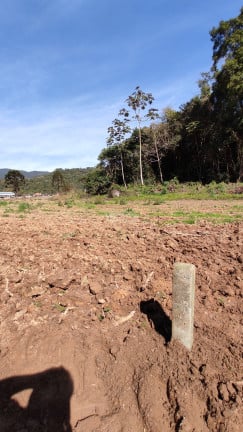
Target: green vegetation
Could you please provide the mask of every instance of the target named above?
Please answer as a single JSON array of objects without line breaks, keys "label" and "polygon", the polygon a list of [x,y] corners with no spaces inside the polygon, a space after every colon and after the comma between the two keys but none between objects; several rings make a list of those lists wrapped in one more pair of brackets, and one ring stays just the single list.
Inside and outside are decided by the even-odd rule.
[{"label": "green vegetation", "polygon": [[123,213],[124,215],[128,215],[132,217],[137,216],[141,215],[140,214],[140,213],[131,208],[127,208]]},{"label": "green vegetation", "polygon": [[17,194],[20,190],[21,186],[24,185],[25,181],[25,177],[24,176],[20,171],[16,170],[9,170],[7,174],[5,175],[4,184],[5,182],[5,187],[11,187],[12,191],[16,193]]},{"label": "green vegetation", "polygon": [[59,303],[57,303],[53,305],[53,309],[54,308],[59,312],[64,313],[67,307],[66,306]]},{"label": "green vegetation", "polygon": [[[72,190],[78,192],[82,195],[84,193],[85,185],[85,180],[88,173],[93,170],[91,168],[81,169],[73,168],[75,169],[58,169],[51,173],[31,178],[32,179],[25,178],[24,183],[21,183],[18,194],[21,195],[32,195],[36,193],[42,193],[40,194],[50,195],[54,194],[58,192],[65,192]],[[10,189],[8,188],[10,187],[6,185],[4,180],[0,180],[0,188],[2,191]],[[54,182],[52,181],[54,176]]]},{"label": "green vegetation", "polygon": [[220,306],[224,306],[225,304],[225,299],[221,297],[218,298],[218,303]]},{"label": "green vegetation", "polygon": [[109,176],[101,169],[94,169],[87,174],[85,181],[85,190],[86,190],[88,194],[95,195],[104,194],[108,193],[109,189],[110,188],[112,183]]},{"label": "green vegetation", "polygon": [[65,180],[63,172],[64,171],[60,169],[56,169],[52,174],[52,186],[58,191],[56,192],[64,191],[68,191],[69,189],[68,185]]},{"label": "green vegetation", "polygon": [[[120,164],[123,184],[126,189],[127,187],[126,181],[124,173],[123,154],[123,144],[125,136],[130,132],[131,132],[131,128],[128,125],[128,119],[124,116],[123,120],[121,120],[117,118],[113,120],[112,125],[112,126],[108,128],[108,133],[109,135],[107,139],[107,144],[108,148],[110,148],[111,153],[114,152],[114,148],[115,149],[115,153],[120,152]],[[119,166],[118,169],[119,171]]]},{"label": "green vegetation", "polygon": [[32,207],[29,203],[25,202],[21,202],[20,204],[19,202],[18,209],[17,211],[21,213],[25,212],[29,212],[30,211]]},{"label": "green vegetation", "polygon": [[[159,225],[167,223],[174,224],[178,223],[193,224],[204,220],[214,224],[243,221],[243,214],[242,193],[238,193],[239,189],[243,188],[243,183],[234,184],[218,183],[213,182],[208,185],[203,185],[199,183],[184,183],[180,184],[175,178],[163,185],[127,187],[129,188],[121,187],[121,197],[110,198],[109,195],[102,195],[90,196],[76,192],[71,192],[51,197],[45,199],[36,197],[29,200],[19,198],[0,201],[0,216],[7,217],[14,215],[21,217],[30,217],[35,212],[43,212],[51,214],[61,211],[66,211],[79,214],[95,214],[99,216],[108,217],[120,216],[138,217],[148,221],[154,219]],[[63,240],[76,237],[78,231],[63,234]],[[173,201],[178,202],[174,206]],[[211,202],[207,205],[207,200]],[[200,200],[202,203],[199,207]]]},{"label": "green vegetation", "polygon": [[184,211],[175,211],[177,212],[173,212],[171,216],[176,219],[176,222],[182,222],[188,224],[193,224],[201,220],[207,220],[213,223],[220,223],[233,222],[237,220],[242,219],[242,215],[238,214],[231,215],[222,213],[205,212],[191,211],[188,212]]},{"label": "green vegetation", "polygon": [[[107,142],[108,146],[102,150],[98,158],[100,162],[96,169],[101,180],[102,176],[112,183],[128,186],[140,183],[144,185],[159,183],[163,184],[176,176],[180,182],[199,182],[203,184],[242,181],[243,177],[243,61],[243,7],[238,17],[225,21],[221,21],[218,27],[213,28],[210,33],[213,46],[213,63],[210,72],[202,73],[201,78],[198,82],[199,88],[199,94],[183,105],[176,111],[169,108],[164,108],[162,117],[158,115],[158,110],[154,108],[146,109],[154,102],[153,94],[143,92],[139,87],[125,100],[126,106],[119,111],[120,119],[115,119],[112,126],[108,130],[109,136]],[[129,122],[134,120],[138,126],[130,133]],[[150,125],[142,126],[143,120],[151,121]],[[214,184],[212,194],[216,193]]]},{"label": "green vegetation", "polygon": [[8,201],[0,201],[0,207],[4,207],[8,206]]}]

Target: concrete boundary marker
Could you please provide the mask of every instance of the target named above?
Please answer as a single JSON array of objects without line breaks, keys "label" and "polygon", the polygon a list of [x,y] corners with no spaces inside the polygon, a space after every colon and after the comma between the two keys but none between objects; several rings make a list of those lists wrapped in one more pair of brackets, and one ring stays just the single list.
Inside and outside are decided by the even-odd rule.
[{"label": "concrete boundary marker", "polygon": [[193,343],[194,310],[195,286],[195,266],[192,264],[178,262],[174,264],[173,271],[172,306],[172,339],[178,339],[187,349],[191,350]]}]

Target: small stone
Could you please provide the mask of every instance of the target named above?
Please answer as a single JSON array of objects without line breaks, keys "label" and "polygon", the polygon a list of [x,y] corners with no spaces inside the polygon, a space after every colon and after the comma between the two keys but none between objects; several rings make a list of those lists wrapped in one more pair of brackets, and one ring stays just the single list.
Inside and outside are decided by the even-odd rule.
[{"label": "small stone", "polygon": [[22,310],[16,312],[14,317],[13,320],[15,321],[20,319],[26,314],[27,310],[26,308]]},{"label": "small stone", "polygon": [[101,298],[102,299],[98,299],[98,304],[105,304],[106,303],[105,299]]},{"label": "small stone", "polygon": [[68,289],[72,283],[76,281],[76,280],[74,277],[70,276],[71,277],[66,276],[65,272],[64,272],[59,275],[52,275],[48,277],[47,282],[49,286],[49,288],[58,288],[64,290],[64,291]]}]

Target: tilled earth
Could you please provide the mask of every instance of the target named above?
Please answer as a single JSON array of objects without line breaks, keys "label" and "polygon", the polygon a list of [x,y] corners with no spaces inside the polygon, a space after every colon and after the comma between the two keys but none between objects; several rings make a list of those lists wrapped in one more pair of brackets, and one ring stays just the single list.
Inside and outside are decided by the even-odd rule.
[{"label": "tilled earth", "polygon": [[[21,218],[14,213],[0,219],[0,432],[180,432],[239,432],[243,431],[242,310],[242,223],[214,225],[204,221],[193,225],[159,223],[159,220],[123,215],[108,216],[60,208],[56,211],[34,211]],[[172,269],[175,262],[193,263],[196,267],[196,285],[194,343],[191,351],[186,350],[178,341],[171,340],[172,298]]]}]

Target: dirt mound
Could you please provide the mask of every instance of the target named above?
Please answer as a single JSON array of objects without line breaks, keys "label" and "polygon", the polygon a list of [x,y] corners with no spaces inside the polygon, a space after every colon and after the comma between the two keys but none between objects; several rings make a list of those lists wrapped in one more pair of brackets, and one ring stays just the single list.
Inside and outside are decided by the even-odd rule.
[{"label": "dirt mound", "polygon": [[[60,432],[64,431],[87,432],[240,432],[243,426],[242,327],[242,225],[238,223],[219,225],[204,223],[196,225],[161,225],[157,222],[129,216],[97,216],[60,208],[54,213],[33,212],[22,219],[13,214],[7,218],[1,217],[0,241],[0,432]],[[193,349],[189,352],[178,342],[171,340],[172,268],[175,261],[188,262],[196,265],[196,294],[194,340]]]}]

